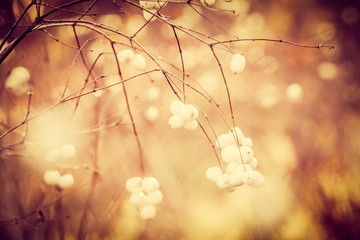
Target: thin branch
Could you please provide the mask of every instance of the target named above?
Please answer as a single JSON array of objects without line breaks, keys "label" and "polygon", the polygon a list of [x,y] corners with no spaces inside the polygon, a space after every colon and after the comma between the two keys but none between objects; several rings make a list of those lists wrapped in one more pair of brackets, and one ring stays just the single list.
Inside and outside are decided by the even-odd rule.
[{"label": "thin branch", "polygon": [[[198,14],[209,22],[214,25],[222,31],[227,34],[229,34],[229,32],[227,31],[218,24],[210,19],[205,15],[203,14],[194,7],[192,1],[189,1],[187,2],[190,7]],[[237,36],[233,35],[235,38],[239,38]]]},{"label": "thin branch", "polygon": [[[0,49],[2,49],[5,43],[17,27],[20,22],[24,16],[25,16],[27,12],[35,3],[36,2],[32,1],[31,2],[24,10],[16,22],[12,26],[10,30],[6,35],[3,40],[0,44]],[[0,59],[0,63],[2,62],[0,57]],[[2,52],[4,52],[3,50]],[[2,54],[0,55],[1,56]]]},{"label": "thin branch", "polygon": [[183,102],[186,103],[185,90],[185,76],[186,72],[185,71],[185,67],[183,57],[181,46],[179,40],[174,26],[171,26],[176,40],[179,51],[180,56],[181,60],[182,70],[182,75],[183,89],[183,93],[184,97]]},{"label": "thin branch", "polygon": [[130,106],[126,88],[125,83],[123,80],[122,74],[118,58],[117,57],[116,51],[114,46],[114,42],[111,42],[111,47],[113,51],[116,64],[118,72],[118,75],[122,84],[124,95],[128,111],[128,114],[130,118],[132,125],[134,136],[135,136],[138,147],[139,157],[139,162],[140,170],[143,177],[145,174],[144,162],[142,148],[141,143],[139,138],[134,120]]},{"label": "thin branch", "polygon": [[258,38],[243,38],[241,39],[237,39],[221,41],[220,42],[212,43],[210,44],[213,46],[220,44],[232,43],[246,41],[259,41],[272,42],[283,43],[291,45],[298,47],[305,48],[318,48],[316,49],[325,48],[329,48],[329,50],[336,48],[332,45],[325,45],[321,44],[315,45],[310,45],[300,44],[298,43],[285,40],[277,39]]},{"label": "thin branch", "polygon": [[72,46],[66,43],[61,41],[61,40],[57,38],[46,30],[44,29],[39,30],[43,32],[46,34],[46,35],[55,41],[63,45],[71,48],[79,50],[78,49],[78,47],[74,46]]}]

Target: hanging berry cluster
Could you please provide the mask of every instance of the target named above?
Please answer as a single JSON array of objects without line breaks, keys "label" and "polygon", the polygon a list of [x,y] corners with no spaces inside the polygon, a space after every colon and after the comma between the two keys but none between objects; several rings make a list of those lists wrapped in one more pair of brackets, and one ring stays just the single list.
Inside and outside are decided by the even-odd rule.
[{"label": "hanging berry cluster", "polygon": [[157,179],[153,177],[147,177],[143,178],[139,177],[131,177],[126,182],[126,190],[131,193],[130,198],[131,203],[138,208],[141,217],[145,220],[154,218],[156,214],[156,210],[155,205],[161,202],[163,198],[163,194],[159,189],[159,183]]},{"label": "hanging berry cluster", "polygon": [[257,160],[254,156],[252,148],[252,140],[248,137],[245,136],[239,128],[233,128],[227,133],[221,135],[217,138],[216,145],[221,151],[221,158],[223,162],[227,164],[226,169],[224,173],[219,167],[211,167],[207,170],[206,175],[209,180],[217,184],[219,188],[231,191],[235,190],[235,188],[244,184],[254,187],[262,187],[265,183],[265,179],[259,172],[255,170],[257,166]]}]

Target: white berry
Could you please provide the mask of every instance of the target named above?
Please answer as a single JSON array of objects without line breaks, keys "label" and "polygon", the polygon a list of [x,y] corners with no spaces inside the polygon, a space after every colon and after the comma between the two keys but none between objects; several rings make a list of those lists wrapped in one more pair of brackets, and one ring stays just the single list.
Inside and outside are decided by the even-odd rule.
[{"label": "white berry", "polygon": [[286,90],[286,95],[287,99],[291,102],[296,103],[301,101],[303,97],[303,89],[301,85],[296,83],[289,85]]},{"label": "white berry", "polygon": [[57,159],[58,161],[61,155],[59,149],[54,149],[48,152],[47,153],[45,157],[45,160],[50,163],[53,163],[57,161]]},{"label": "white berry", "polygon": [[150,106],[146,109],[145,113],[145,117],[147,120],[152,122],[156,120],[157,119],[158,119],[160,112],[159,114],[159,109],[155,106]]},{"label": "white berry", "polygon": [[28,70],[24,67],[20,66],[13,68],[8,76],[5,81],[5,87],[8,91],[13,93],[17,96],[23,95],[23,94],[27,93],[30,89],[30,74]]},{"label": "white berry", "polygon": [[142,192],[136,192],[138,193],[134,193],[130,195],[130,199],[129,200],[133,205],[137,207],[141,207],[148,204],[147,200],[147,196]]},{"label": "white berry", "polygon": [[75,156],[76,152],[76,150],[74,146],[70,144],[66,144],[62,146],[61,145],[59,152],[60,150],[60,155],[65,158],[71,158]]},{"label": "white berry", "polygon": [[146,9],[151,9],[155,8],[155,2],[153,1],[139,1],[140,6]]},{"label": "white berry", "polygon": [[127,63],[131,62],[134,58],[134,52],[131,50],[129,49],[125,49],[127,50],[123,50],[117,54],[118,59],[120,63]]},{"label": "white berry", "polygon": [[214,4],[215,4],[215,0],[200,0],[201,4],[205,6],[210,6]]},{"label": "white berry", "polygon": [[234,54],[231,61],[230,68],[231,66],[231,71],[235,73],[239,73],[243,71],[244,70],[246,61],[244,56],[239,54]]},{"label": "white berry", "polygon": [[241,154],[242,158],[242,159],[246,164],[250,163],[252,159],[254,156],[253,152],[251,148],[247,146],[241,146],[240,149]]},{"label": "white berry", "polygon": [[157,0],[159,1],[155,2],[154,7],[156,9],[160,9],[161,7],[166,5],[167,4],[167,0]]},{"label": "white berry", "polygon": [[263,187],[265,183],[265,179],[258,171],[254,171],[253,181],[250,183],[249,184],[250,186],[258,188],[261,187]]},{"label": "white berry", "polygon": [[143,10],[143,15],[145,20],[148,21],[150,20],[151,22],[156,20],[158,18],[153,15],[156,15],[157,11],[156,9],[146,9],[148,10]]},{"label": "white berry", "polygon": [[249,164],[249,165],[253,170],[256,169],[258,162],[256,158],[254,157],[253,157]]},{"label": "white berry", "polygon": [[157,191],[152,192],[147,195],[147,201],[149,205],[155,205],[159,203],[163,200],[163,195],[161,191],[159,190],[155,190]]},{"label": "white berry", "polygon": [[149,193],[153,192],[159,189],[159,183],[156,178],[152,177],[145,177],[142,181],[141,186],[144,192]]},{"label": "white berry", "polygon": [[247,171],[242,172],[241,177],[242,182],[246,184],[250,184],[249,185],[255,181],[256,177],[256,176],[255,172],[251,170],[247,170]]},{"label": "white berry", "polygon": [[181,101],[177,100],[174,100],[170,105],[170,112],[174,115],[180,115],[180,113],[182,109],[184,106],[184,105]]},{"label": "white berry", "polygon": [[216,167],[211,167],[207,169],[206,175],[207,179],[215,183],[216,183],[218,178],[222,176],[222,170],[221,172],[220,168]]},{"label": "white berry", "polygon": [[196,129],[198,127],[198,123],[197,120],[192,120],[194,121],[185,121],[183,125],[184,128],[190,131]]},{"label": "white berry", "polygon": [[229,163],[238,160],[239,156],[240,158],[239,151],[238,147],[234,146],[227,146],[223,148],[221,152],[221,157],[224,162]]},{"label": "white berry", "polygon": [[183,121],[192,121],[198,118],[199,113],[197,108],[190,104],[185,104],[187,105],[184,105],[180,112],[180,116],[185,120]]},{"label": "white berry", "polygon": [[242,168],[242,164],[239,163],[234,161],[235,162],[231,162],[227,165],[226,169],[226,173],[229,174],[234,173],[232,172],[238,171],[239,168]]},{"label": "white berry", "polygon": [[244,137],[243,139],[242,137],[241,144],[242,145],[247,146],[251,148],[253,145],[252,139],[248,137]]},{"label": "white berry", "polygon": [[72,175],[70,174],[65,174],[59,178],[58,184],[60,188],[64,189],[72,187],[74,184],[74,179]]},{"label": "white berry", "polygon": [[142,179],[139,177],[131,177],[133,178],[129,178],[126,182],[125,187],[126,185],[126,190],[131,193],[136,193],[142,191],[141,183]]},{"label": "white berry", "polygon": [[233,187],[234,187],[238,186],[243,185],[242,176],[243,172],[239,171],[236,171],[232,173],[229,176],[229,184]]},{"label": "white berry", "polygon": [[184,123],[183,119],[180,117],[176,115],[172,115],[174,116],[171,116],[168,122],[169,126],[174,129],[176,129],[182,127],[183,127]]},{"label": "white berry", "polygon": [[136,70],[140,71],[144,71],[146,67],[146,61],[144,57],[143,56],[139,54],[135,54],[134,58],[133,59],[133,65]]},{"label": "white berry", "polygon": [[147,205],[140,208],[140,214],[141,218],[145,220],[154,218],[156,214],[156,208],[152,205]]},{"label": "white berry", "polygon": [[233,133],[237,135],[236,136],[240,137],[239,138],[240,140],[243,135],[244,137],[244,135],[241,129],[237,127],[233,128],[229,131],[230,132],[228,133],[232,135]]},{"label": "white berry", "polygon": [[58,184],[58,182],[61,176],[59,172],[55,170],[49,170],[51,171],[46,171],[44,174],[44,181],[49,185],[54,185]]},{"label": "white berry", "polygon": [[153,86],[148,89],[147,90],[147,98],[150,100],[155,100],[159,98],[160,93],[158,89],[154,86]]},{"label": "white berry", "polygon": [[230,177],[226,174],[224,174],[218,178],[216,184],[217,182],[217,186],[222,189],[225,189],[230,187],[229,178]]},{"label": "white berry", "polygon": [[216,146],[220,148],[221,149],[227,146],[233,145],[234,141],[232,134],[223,134],[219,135],[216,141]]}]

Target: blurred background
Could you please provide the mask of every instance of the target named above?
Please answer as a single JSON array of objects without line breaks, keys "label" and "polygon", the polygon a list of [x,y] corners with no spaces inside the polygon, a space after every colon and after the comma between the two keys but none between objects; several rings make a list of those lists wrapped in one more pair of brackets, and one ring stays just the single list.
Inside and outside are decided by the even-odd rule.
[{"label": "blurred background", "polygon": [[[156,20],[147,24],[141,9],[123,1],[98,1],[82,20],[113,27],[123,34],[101,30],[114,40],[116,52],[131,48],[130,36],[134,38],[133,47],[146,58],[148,74],[142,74],[127,63],[121,65],[123,79],[130,79],[125,83],[130,107],[127,107],[111,46],[104,36],[81,26],[74,27],[65,25],[33,31],[24,38],[0,65],[0,171],[0,239],[273,239],[358,239],[360,235],[360,117],[359,113],[360,93],[359,71],[360,5],[359,1],[299,1],[217,0],[215,5],[205,9],[198,1],[184,2],[169,2],[161,11],[164,18],[183,27],[184,31],[176,30],[177,37],[167,22]],[[258,169],[266,179],[266,185],[258,190],[244,185],[230,194],[206,179],[206,169],[219,164],[211,144],[217,136],[228,131],[232,120],[226,90],[219,66],[213,53],[219,58],[230,93],[235,123],[253,142],[253,150],[258,162]],[[129,115],[130,109],[141,144],[146,176],[154,176],[159,180],[164,199],[157,207],[156,218],[145,221],[141,219],[137,210],[130,202],[124,185],[127,178],[142,175],[138,146]],[[180,46],[188,85],[185,90],[188,100],[200,109],[199,121],[205,130],[171,129],[168,125],[170,103],[177,98],[173,89],[183,98]],[[30,1],[1,1],[0,38],[5,38],[10,24],[14,24]],[[5,87],[5,81],[11,70],[19,65],[29,70],[31,93],[16,94]],[[75,181],[74,187],[62,191],[44,182],[43,175],[46,170],[57,170],[62,174],[71,173]],[[75,20],[88,9],[91,3],[85,2],[50,15],[47,20]],[[279,39],[306,45],[335,47],[307,48],[271,41],[239,41],[209,49],[210,36],[220,41],[232,39]],[[7,42],[15,40],[36,17],[36,9],[33,5]],[[234,74],[230,71],[231,56],[235,52],[245,55],[247,65],[242,73]],[[49,161],[49,153],[69,143],[76,150],[72,156]],[[59,1],[42,1],[44,13],[60,5]],[[159,66],[169,72],[170,82],[157,70]],[[5,134],[9,129],[22,123],[26,119],[30,121]],[[210,102],[218,103],[223,116]],[[83,87],[91,69],[88,86]],[[100,59],[91,67],[99,53]],[[97,29],[103,25],[90,25]],[[81,57],[78,45],[83,49]]]}]

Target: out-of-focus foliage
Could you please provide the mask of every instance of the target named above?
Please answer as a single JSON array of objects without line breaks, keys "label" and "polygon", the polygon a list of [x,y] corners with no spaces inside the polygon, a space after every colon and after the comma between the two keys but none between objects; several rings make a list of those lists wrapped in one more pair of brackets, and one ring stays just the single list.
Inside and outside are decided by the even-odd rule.
[{"label": "out-of-focus foliage", "polygon": [[[32,96],[29,118],[40,115],[1,139],[0,160],[0,231],[1,239],[52,239],[57,238],[76,239],[85,209],[87,214],[82,230],[88,239],[357,239],[360,235],[360,165],[360,88],[359,53],[360,5],[355,1],[276,1],[218,0],[210,8],[235,10],[236,15],[224,10],[214,10],[195,5],[197,12],[185,3],[169,3],[160,11],[175,23],[221,40],[244,38],[280,39],[310,45],[334,45],[335,49],[319,49],[303,48],[283,43],[263,41],[242,41],[229,44],[230,49],[245,56],[246,64],[243,72],[235,74],[230,71],[231,52],[215,49],[224,70],[231,97],[236,124],[248,136],[252,138],[259,169],[266,178],[266,185],[258,190],[243,186],[230,193],[218,189],[204,177],[207,168],[218,164],[211,145],[201,130],[171,129],[167,123],[171,116],[169,105],[176,97],[161,72],[153,72],[127,81],[126,86],[131,109],[143,151],[146,175],[158,178],[164,199],[157,207],[156,218],[146,221],[141,219],[136,208],[130,204],[124,183],[128,178],[141,175],[138,148],[121,85],[116,85],[80,98],[79,105],[73,115],[77,99],[66,102],[42,113],[58,102],[69,79],[65,96],[81,88],[89,72],[78,55],[77,42],[71,26],[48,29],[48,33],[36,31],[25,37],[0,66],[0,135],[24,120],[28,110],[28,94],[16,96],[5,88],[5,81],[11,69],[21,65],[30,71]],[[188,82],[198,90],[198,83],[220,106],[226,120],[231,121],[226,92],[219,68],[209,47],[178,31],[178,35]],[[181,59],[177,42],[171,27],[157,20],[145,26],[134,38],[162,64],[177,74],[180,79],[174,80],[181,91]],[[112,27],[128,35],[134,34],[146,23],[142,10],[122,1],[98,1],[83,19]],[[84,58],[90,66],[99,53],[104,53],[92,73],[100,88],[119,82],[116,65],[110,43],[87,28],[76,27],[76,32],[84,49]],[[198,93],[188,88],[185,93],[206,115],[218,135],[229,130],[222,118],[212,105]],[[45,183],[43,176],[46,170],[58,170],[62,174],[71,173],[75,181],[74,187],[62,191]],[[75,155],[63,156],[55,163],[47,160],[49,152],[70,143],[76,150]],[[13,23],[27,3],[18,0],[0,10]],[[121,66],[124,79],[140,73],[130,63]],[[129,41],[114,34],[109,34],[117,41],[116,52],[129,48]],[[23,25],[29,24],[37,13],[32,11],[23,19]],[[2,18],[0,38],[4,38],[9,28]],[[67,11],[56,18],[75,19],[77,15]],[[70,9],[75,12],[85,12],[88,3]],[[157,67],[145,54],[148,71]],[[25,142],[8,148],[2,148],[21,141],[26,134]],[[204,123],[205,130],[212,137],[212,129]],[[88,92],[95,88],[92,84],[83,91]],[[204,115],[200,113],[199,119],[206,124]]]}]

